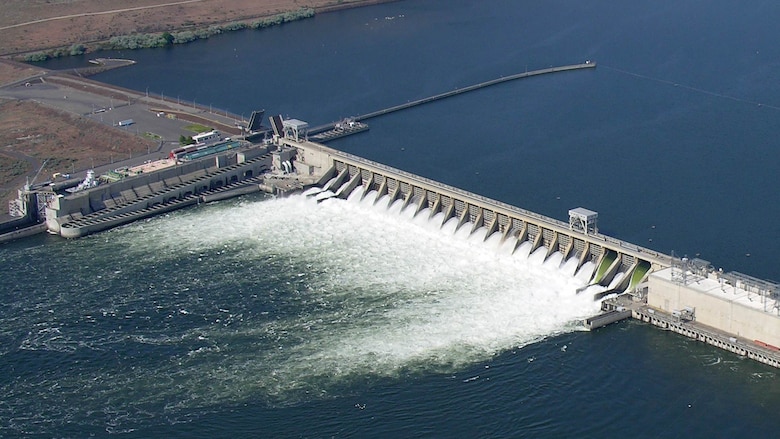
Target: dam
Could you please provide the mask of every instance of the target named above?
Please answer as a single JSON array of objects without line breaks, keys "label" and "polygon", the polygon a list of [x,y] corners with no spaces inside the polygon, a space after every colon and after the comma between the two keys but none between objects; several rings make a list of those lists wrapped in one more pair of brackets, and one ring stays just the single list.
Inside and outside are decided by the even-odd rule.
[{"label": "dam", "polygon": [[[49,231],[67,238],[76,238],[176,209],[247,193],[265,191],[279,196],[308,189],[322,197],[346,198],[355,193],[370,201],[384,197],[400,202],[404,211],[441,219],[441,224],[455,220],[458,230],[471,235],[484,233],[484,240],[497,238],[514,252],[539,255],[545,262],[574,265],[578,277],[588,279],[581,293],[586,294],[587,286],[599,286],[602,291],[595,296],[609,316],[589,320],[586,324],[593,329],[628,316],[776,367],[780,366],[780,290],[776,284],[741,274],[716,271],[705,261],[674,257],[599,233],[597,213],[583,207],[571,208],[567,222],[548,217],[309,141],[310,131],[306,122],[273,117],[274,136],[266,142],[125,179],[72,194],[39,194],[39,207],[45,204],[44,215]],[[517,74],[359,116],[358,121],[521,77],[595,67],[595,62]]]},{"label": "dam", "polygon": [[69,238],[76,238],[164,212],[195,204],[263,190],[279,196],[302,191],[320,199],[335,197],[346,199],[354,193],[374,204],[381,198],[401,204],[401,210],[413,216],[424,215],[426,220],[440,219],[440,226],[455,222],[457,232],[497,240],[515,253],[535,256],[552,265],[573,265],[577,277],[587,281],[578,294],[589,294],[588,286],[600,287],[593,300],[602,300],[602,310],[608,313],[584,322],[591,329],[629,317],[672,331],[775,367],[780,367],[780,290],[777,284],[738,273],[716,271],[704,260],[679,258],[602,234],[598,230],[598,213],[582,207],[570,209],[568,222],[558,220],[307,140],[306,122],[274,117],[275,135],[267,142],[237,153],[224,153],[210,159],[194,161],[67,196],[52,197],[47,204],[46,217],[49,230]]},{"label": "dam", "polygon": [[411,215],[427,215],[428,219],[442,217],[441,224],[455,219],[458,230],[464,229],[469,236],[483,230],[485,241],[496,235],[518,252],[542,253],[544,261],[562,264],[575,260],[577,276],[589,279],[588,285],[600,285],[604,291],[595,295],[594,300],[604,299],[601,309],[607,313],[589,320],[585,325],[592,328],[630,317],[720,348],[774,367],[780,366],[780,287],[776,284],[739,273],[714,270],[706,260],[678,258],[598,233],[597,213],[584,208],[570,209],[568,222],[557,220],[450,186],[298,138],[279,138],[280,143],[296,150],[295,168],[303,174],[321,174],[314,196],[347,198],[358,189],[361,198],[372,197],[374,203],[382,197],[389,197],[389,203],[400,200],[402,211],[411,210]]},{"label": "dam", "polygon": [[439,212],[443,214],[443,222],[456,217],[459,227],[469,227],[471,233],[482,227],[487,230],[486,237],[498,232],[502,241],[515,238],[518,245],[528,241],[532,253],[543,247],[545,251],[545,260],[557,252],[563,259],[576,258],[578,270],[587,262],[596,267],[592,283],[610,285],[612,289],[621,291],[635,288],[649,270],[670,265],[671,259],[663,254],[600,234],[594,222],[595,213],[582,208],[571,209],[569,223],[550,218],[431,180],[395,169],[352,155],[325,148],[316,144],[291,142],[287,145],[298,149],[298,157],[305,157],[304,163],[318,162],[318,167],[325,169],[323,177],[327,182],[323,189],[335,191],[335,196],[345,198],[358,186],[362,186],[364,195],[375,191],[377,198],[387,194],[391,201],[403,200],[402,208],[411,208],[417,213],[427,209],[431,217]]}]

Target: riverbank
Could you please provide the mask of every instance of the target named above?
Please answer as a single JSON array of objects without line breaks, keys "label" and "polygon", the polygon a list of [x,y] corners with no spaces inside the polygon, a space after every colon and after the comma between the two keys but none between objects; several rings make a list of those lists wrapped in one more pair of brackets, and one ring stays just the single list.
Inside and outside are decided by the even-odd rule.
[{"label": "riverbank", "polygon": [[[158,0],[85,0],[54,4],[39,0],[28,1],[12,0],[0,7],[0,30],[5,36],[0,42],[0,56],[19,56],[42,51],[66,54],[73,53],[77,54],[94,50],[104,43],[116,37],[144,34],[184,32],[203,32],[214,26],[219,27],[221,32],[231,30],[233,24],[244,24],[244,28],[259,20],[301,10],[301,5],[295,0],[195,0],[176,1]],[[350,8],[378,4],[396,0],[312,0],[305,5],[317,14]]]},{"label": "riverbank", "polygon": [[[295,1],[202,0],[171,2],[163,0],[83,0],[74,2],[51,4],[42,0],[24,1],[11,0],[0,6],[0,30],[5,36],[0,42],[0,66],[0,87],[47,73],[42,69],[7,59],[9,55],[46,50],[58,50],[85,42],[97,43],[113,36],[144,32],[172,32],[200,29],[241,20],[248,22],[300,9]],[[148,139],[133,140],[129,135],[118,142],[111,140],[119,134],[107,126],[80,120],[74,125],[73,115],[60,112],[33,101],[1,100],[0,135],[12,149],[23,141],[34,140],[34,149],[24,151],[24,156],[14,156],[10,150],[0,156],[3,171],[0,175],[0,201],[5,205],[27,178],[32,178],[46,159],[48,168],[58,167],[82,169],[95,161],[104,162],[120,150],[134,152],[148,149]],[[356,0],[348,1],[316,0],[308,3],[318,14],[362,6],[373,5],[398,0]],[[68,133],[79,123],[89,123],[89,129],[82,127],[78,136],[79,154],[61,145],[70,145],[75,135]]]}]

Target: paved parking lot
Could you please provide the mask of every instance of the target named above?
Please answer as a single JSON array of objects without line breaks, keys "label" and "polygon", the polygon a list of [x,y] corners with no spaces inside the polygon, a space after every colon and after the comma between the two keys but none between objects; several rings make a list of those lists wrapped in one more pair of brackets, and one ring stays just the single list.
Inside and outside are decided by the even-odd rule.
[{"label": "paved parking lot", "polygon": [[[146,133],[151,133],[158,136],[166,142],[178,142],[180,135],[191,135],[195,133],[184,129],[190,122],[164,117],[160,117],[150,108],[154,108],[154,101],[138,100],[138,96],[126,95],[121,100],[88,91],[85,86],[81,89],[51,82],[37,82],[31,82],[29,86],[21,85],[16,87],[3,89],[0,94],[20,100],[30,100],[71,113],[92,119],[107,125],[117,127],[139,135]],[[135,122],[130,126],[118,127],[118,122],[131,119]]]},{"label": "paved parking lot", "polygon": [[[186,117],[206,126],[215,127],[228,135],[235,135],[236,116],[230,114],[211,112],[203,108],[195,108],[186,104],[161,99],[141,93],[78,77],[59,73],[43,72],[42,76],[0,88],[0,98],[8,98],[24,101],[31,101],[81,117],[88,118],[108,126],[157,141],[157,147],[148,149],[146,153],[133,155],[132,153],[116,157],[108,164],[93,166],[97,174],[121,167],[130,167],[167,157],[169,152],[179,146],[180,135],[189,136],[197,133],[184,128],[194,123],[178,117]],[[72,173],[71,178],[83,179],[87,169]],[[132,119],[134,123],[119,127],[119,122]],[[158,114],[161,108],[166,114]]]}]

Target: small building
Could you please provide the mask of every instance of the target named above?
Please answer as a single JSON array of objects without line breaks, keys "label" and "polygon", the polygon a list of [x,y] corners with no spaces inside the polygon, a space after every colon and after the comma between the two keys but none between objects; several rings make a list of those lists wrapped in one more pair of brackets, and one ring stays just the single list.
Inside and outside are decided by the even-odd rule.
[{"label": "small building", "polygon": [[598,232],[597,222],[598,218],[598,213],[582,207],[569,210],[569,226],[570,230],[576,231],[587,234],[597,234]]},{"label": "small building", "polygon": [[308,136],[309,123],[296,119],[288,119],[283,121],[284,137],[292,139],[296,141],[307,140]]},{"label": "small building", "polygon": [[198,145],[204,145],[217,142],[221,140],[221,133],[217,130],[213,130],[211,131],[202,133],[192,136],[193,141]]}]

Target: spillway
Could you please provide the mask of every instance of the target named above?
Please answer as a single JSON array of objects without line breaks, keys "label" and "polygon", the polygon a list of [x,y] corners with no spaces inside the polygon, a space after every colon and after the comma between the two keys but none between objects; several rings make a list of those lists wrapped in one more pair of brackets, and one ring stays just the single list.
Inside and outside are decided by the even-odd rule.
[{"label": "spillway", "polygon": [[[622,282],[623,272],[618,272],[608,287],[592,282],[595,262],[579,263],[577,255],[568,258],[560,251],[551,252],[548,248],[541,246],[534,248],[530,242],[521,240],[515,235],[503,236],[497,233],[490,233],[489,227],[481,226],[477,227],[469,221],[460,221],[452,216],[448,217],[440,212],[435,212],[429,208],[417,209],[399,200],[375,190],[366,192],[364,187],[356,187],[345,198],[348,203],[377,212],[386,217],[407,222],[412,225],[458,241],[470,243],[495,252],[499,255],[555,271],[584,283],[574,293],[585,291],[593,295],[594,300],[600,300],[605,290],[613,290]],[[338,202],[341,198],[334,194],[344,193],[349,186],[348,182],[336,187],[337,179],[331,178],[322,189],[310,189],[303,195],[320,203],[329,200]],[[613,261],[608,259],[600,265],[611,265]]]},{"label": "spillway", "polygon": [[[455,238],[487,244],[539,266],[562,268],[584,283],[576,291],[603,303],[605,311],[618,310],[620,316],[626,316],[622,309],[631,308],[631,316],[703,341],[776,367],[780,366],[780,334],[777,318],[780,314],[780,285],[738,273],[724,273],[713,270],[707,261],[674,257],[599,233],[596,224],[597,213],[583,208],[570,209],[568,223],[557,220],[384,165],[303,140],[284,138],[282,143],[297,150],[296,166],[310,174],[316,169],[322,172],[321,185],[337,189],[333,194],[334,199],[355,197],[417,221],[433,221],[434,226]],[[725,296],[726,284],[735,290],[733,297]],[[751,294],[762,298],[760,303],[752,301]],[[754,321],[766,322],[757,326]]]},{"label": "spillway", "polygon": [[403,212],[412,218],[433,222],[442,229],[452,230],[453,236],[485,241],[494,241],[496,246],[506,246],[508,253],[528,256],[531,260],[556,266],[567,265],[567,270],[590,285],[600,285],[619,293],[642,282],[651,270],[669,266],[671,257],[599,233],[589,226],[581,227],[575,222],[575,215],[592,215],[596,213],[580,208],[569,212],[573,216],[568,224],[494,200],[320,145],[286,139],[286,143],[298,151],[298,163],[306,167],[315,162],[319,168],[327,168],[321,180],[322,191],[315,196],[320,201],[331,196],[348,199],[354,196],[371,205],[380,205],[391,211]]}]

